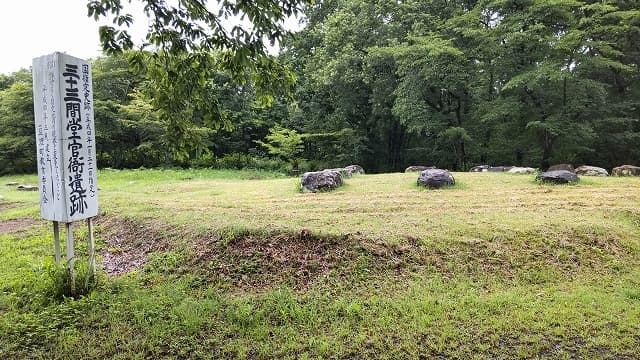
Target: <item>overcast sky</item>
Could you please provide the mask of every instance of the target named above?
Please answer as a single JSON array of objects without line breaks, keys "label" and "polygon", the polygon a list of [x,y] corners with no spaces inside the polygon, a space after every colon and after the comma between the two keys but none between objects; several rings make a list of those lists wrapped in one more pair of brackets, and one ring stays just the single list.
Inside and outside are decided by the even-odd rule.
[{"label": "overcast sky", "polygon": [[22,68],[29,68],[33,58],[59,51],[81,58],[94,58],[101,54],[99,43],[98,29],[99,24],[87,16],[86,0],[11,0],[3,1],[0,13],[0,64],[0,73],[8,73],[16,71]]},{"label": "overcast sky", "polygon": [[[99,26],[106,22],[99,23],[87,16],[86,0],[3,0],[0,15],[0,73],[8,74],[23,68],[29,69],[33,58],[59,51],[82,59],[94,58],[101,55],[98,31]],[[137,9],[133,9],[134,23],[135,27],[130,31],[135,40],[142,38],[147,25],[146,18],[139,5],[135,3]],[[298,29],[297,20],[287,21],[287,27],[291,29]]]}]

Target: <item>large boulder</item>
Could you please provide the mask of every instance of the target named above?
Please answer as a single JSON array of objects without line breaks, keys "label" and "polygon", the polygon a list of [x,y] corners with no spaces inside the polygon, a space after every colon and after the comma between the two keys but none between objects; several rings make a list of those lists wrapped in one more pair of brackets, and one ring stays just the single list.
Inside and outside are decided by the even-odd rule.
[{"label": "large boulder", "polygon": [[569,164],[555,164],[557,165],[553,165],[548,168],[547,171],[555,171],[562,170],[569,171],[575,173],[575,169],[574,169],[573,165]]},{"label": "large boulder", "polygon": [[351,165],[344,167],[344,171],[350,176],[354,174],[365,174],[365,172],[362,166],[353,164],[355,165]]},{"label": "large boulder", "polygon": [[455,180],[451,173],[445,170],[441,169],[429,169],[421,172],[418,178],[417,184],[431,188],[440,188],[444,186],[455,185]]},{"label": "large boulder", "polygon": [[472,172],[487,172],[490,167],[490,165],[480,165],[472,167],[469,171]]},{"label": "large boulder", "polygon": [[560,184],[573,183],[579,181],[579,177],[574,173],[570,171],[566,170],[557,170],[551,171],[544,172],[540,174],[536,177],[536,180],[546,182]]},{"label": "large boulder", "polygon": [[529,167],[514,167],[507,171],[510,173],[517,174],[534,174],[536,171],[536,169]]},{"label": "large boulder", "polygon": [[433,166],[424,166],[416,165],[414,166],[410,166],[406,168],[404,172],[406,173],[411,172],[420,172],[431,169],[435,169],[435,167]]},{"label": "large boulder", "polygon": [[332,190],[342,185],[343,181],[340,172],[332,170],[322,170],[324,171],[312,172],[307,172],[302,175],[301,186],[303,191],[312,192],[327,191]]},{"label": "large boulder", "polygon": [[34,185],[18,185],[17,188],[18,191],[38,191],[38,186]]},{"label": "large boulder", "polygon": [[604,169],[599,167],[583,165],[575,169],[575,173],[578,175],[587,176],[598,176],[605,177],[609,175],[609,173]]},{"label": "large boulder", "polygon": [[621,165],[623,166],[616,167],[612,169],[612,175],[623,176],[640,176],[640,167],[629,165]]}]

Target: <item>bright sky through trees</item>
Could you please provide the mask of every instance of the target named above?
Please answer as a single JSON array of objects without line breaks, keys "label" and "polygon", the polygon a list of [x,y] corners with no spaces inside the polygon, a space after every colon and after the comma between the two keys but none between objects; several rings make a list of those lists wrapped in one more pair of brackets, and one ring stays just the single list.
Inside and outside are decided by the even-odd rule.
[{"label": "bright sky through trees", "polygon": [[25,0],[21,1],[4,1],[0,13],[0,47],[2,51],[0,58],[0,73],[8,73],[16,71],[22,68],[29,68],[33,58],[57,51],[65,52],[74,56],[84,58],[95,57],[101,54],[98,38],[98,30],[99,24],[92,19],[87,17],[86,0]]},{"label": "bright sky through trees", "polygon": [[[23,68],[29,68],[33,58],[57,51],[64,52],[80,58],[94,58],[101,55],[99,40],[98,29],[105,22],[99,23],[87,16],[87,0],[23,0],[19,1],[3,1],[0,13],[0,47],[2,51],[0,58],[0,73],[8,74]],[[134,41],[143,38],[146,25],[145,16],[142,11],[142,5],[134,0],[134,26],[131,31]],[[297,28],[297,20],[287,21],[287,27],[291,29]],[[132,6],[128,5],[126,11],[131,11]]]}]

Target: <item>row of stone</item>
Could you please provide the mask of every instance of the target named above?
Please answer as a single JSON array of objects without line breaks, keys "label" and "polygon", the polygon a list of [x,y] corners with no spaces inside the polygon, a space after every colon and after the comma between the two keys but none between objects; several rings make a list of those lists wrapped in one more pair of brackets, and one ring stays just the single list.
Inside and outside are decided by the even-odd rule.
[{"label": "row of stone", "polygon": [[[344,168],[326,169],[321,171],[304,173],[301,182],[302,191],[310,192],[329,191],[341,186],[343,182],[343,177],[350,177],[354,174],[364,174],[363,168],[358,165],[351,165]],[[579,182],[578,175],[589,176],[608,176],[609,174],[605,169],[592,166],[582,166],[575,169],[570,164],[559,164],[551,167],[546,171],[537,175],[535,180],[561,184]],[[432,188],[440,188],[444,186],[451,186],[455,184],[455,179],[449,171],[429,166],[409,166],[404,172],[421,172],[417,181],[417,185]],[[514,167],[481,165],[473,168],[469,171],[478,172],[507,172],[517,174],[534,174],[538,170],[528,167]],[[623,175],[640,176],[640,167],[624,165],[613,169],[612,174],[617,175]]]},{"label": "row of stone", "polygon": [[[455,180],[452,174],[446,170],[440,169],[428,169],[421,172],[416,183],[420,186],[424,186],[430,188],[440,188],[446,186],[451,186],[455,184]],[[560,184],[579,182],[579,178],[575,173],[564,170],[554,170],[541,173],[536,176],[537,181],[547,182]]]},{"label": "row of stone", "polygon": [[[609,174],[606,169],[598,167],[584,165],[574,169],[572,165],[568,164],[558,164],[550,167],[546,171],[568,171],[575,174],[587,176],[608,176]],[[528,167],[514,167],[500,166],[494,167],[487,165],[479,165],[481,166],[476,166],[470,169],[471,172],[504,172],[520,174],[533,174],[537,172],[536,169]]]},{"label": "row of stone", "polygon": [[[455,184],[455,180],[451,173],[445,170],[439,169],[428,169],[421,172],[416,183],[419,185],[431,188],[440,188],[444,186],[450,186]],[[541,173],[536,176],[537,181],[549,182],[558,184],[579,182],[578,176],[574,173],[564,170],[555,170]]]},{"label": "row of stone", "polygon": [[[562,170],[569,171],[578,175],[591,176],[609,176],[609,172],[605,169],[600,167],[585,165],[575,168],[570,164],[557,164],[550,167],[546,171],[555,171]],[[512,167],[500,166],[495,167],[487,165],[481,165],[479,166],[475,166],[469,170],[473,172],[503,172],[522,173],[527,172],[531,173],[535,172],[535,169],[531,168]],[[618,176],[640,176],[640,167],[629,165],[621,165],[621,166],[613,168],[611,174]]]},{"label": "row of stone", "polygon": [[[532,174],[538,171],[534,168],[528,167],[502,166],[498,166],[480,165],[470,169],[471,172],[506,172],[520,174]],[[405,169],[405,173],[412,172],[421,172],[426,170],[437,169],[433,166],[410,166]]]},{"label": "row of stone", "polygon": [[[578,175],[589,176],[609,176],[609,172],[604,168],[586,165],[575,168],[570,164],[558,164],[550,167],[547,171],[551,171],[564,170],[569,171]],[[478,165],[473,167],[468,171],[473,172],[506,172],[520,174],[533,174],[537,172],[536,169],[529,167],[503,166]],[[623,165],[618,167],[613,168],[611,174],[618,176],[640,176],[640,167],[629,165]],[[436,168],[432,166],[410,166],[405,169],[405,172],[418,172]]]}]

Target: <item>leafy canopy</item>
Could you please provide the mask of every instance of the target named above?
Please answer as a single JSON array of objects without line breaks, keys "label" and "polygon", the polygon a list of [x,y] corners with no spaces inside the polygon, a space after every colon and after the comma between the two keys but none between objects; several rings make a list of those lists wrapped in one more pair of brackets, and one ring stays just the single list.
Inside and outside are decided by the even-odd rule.
[{"label": "leafy canopy", "polygon": [[[197,130],[197,124],[203,122],[209,126],[218,128],[223,126],[229,128],[231,124],[220,109],[219,103],[207,89],[218,71],[224,71],[230,73],[234,81],[241,85],[249,78],[256,87],[256,92],[260,101],[265,104],[271,103],[274,94],[288,94],[294,79],[292,74],[272,56],[267,53],[266,41],[272,45],[283,40],[289,32],[283,27],[284,20],[299,13],[304,4],[311,4],[314,0],[276,0],[239,1],[219,0],[210,2],[206,0],[142,0],[149,23],[146,37],[138,47],[139,51],[131,53],[130,61],[138,71],[145,74],[149,81],[152,101],[173,140],[169,145],[177,159],[189,157],[190,151],[203,147],[203,138]],[[129,13],[133,0],[92,0],[87,3],[89,16],[97,20],[107,18],[112,20],[112,25],[101,26],[99,31],[101,44],[106,54],[114,54],[136,47],[128,29],[137,20]]]}]

